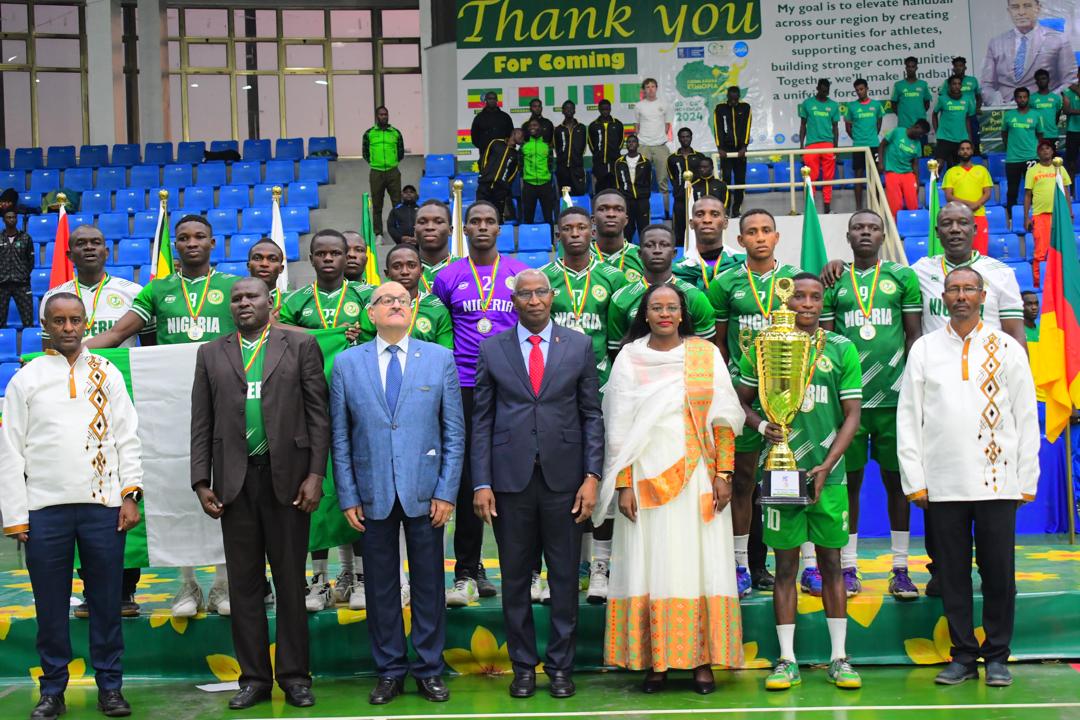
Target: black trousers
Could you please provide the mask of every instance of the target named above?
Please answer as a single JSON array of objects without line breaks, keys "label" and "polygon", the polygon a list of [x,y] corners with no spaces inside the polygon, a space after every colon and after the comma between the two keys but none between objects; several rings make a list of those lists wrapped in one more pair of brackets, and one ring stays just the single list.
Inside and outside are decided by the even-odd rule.
[{"label": "black trousers", "polygon": [[1065,138],[1065,155],[1064,160],[1066,169],[1069,173],[1070,177],[1074,177],[1080,160],[1080,132],[1067,132]]},{"label": "black trousers", "polygon": [[754,507],[751,514],[751,526],[748,544],[748,566],[752,573],[760,572],[766,569],[768,549],[763,540],[762,512],[760,506],[760,486],[755,484],[753,499]]},{"label": "black trousers", "polygon": [[595,160],[592,168],[593,180],[593,196],[601,190],[612,189],[616,187],[616,179],[613,170],[614,163],[606,164]]},{"label": "black trousers", "polygon": [[33,307],[33,296],[29,282],[1,282],[0,287],[0,328],[4,328],[7,324],[10,300],[14,298],[16,307],[24,327],[29,327],[37,325],[37,319],[34,314]]},{"label": "black trousers", "polygon": [[474,402],[474,387],[462,387],[461,392],[466,438],[465,453],[455,513],[455,529],[453,541],[455,556],[455,578],[467,577],[476,579],[481,560],[484,523],[473,511],[473,490],[471,478],[471,455],[470,451],[473,432],[472,421]]},{"label": "black trousers", "polygon": [[[294,685],[311,686],[308,619],[305,604],[305,567],[311,516],[290,505],[282,505],[274,495],[268,458],[264,457],[248,463],[242,491],[225,509],[221,522],[228,576],[232,634],[237,660],[241,668],[240,685],[270,688],[275,680],[282,688]],[[276,656],[273,668],[270,661],[268,624],[264,605],[265,581],[265,564],[269,560],[276,596]]]},{"label": "black trousers", "polygon": [[509,655],[515,670],[532,671],[539,662],[530,593],[531,577],[535,567],[536,547],[542,547],[548,573],[548,584],[551,596],[549,633],[546,647],[545,670],[571,672],[574,664],[578,605],[578,569],[583,525],[576,524],[571,513],[576,492],[556,492],[548,488],[540,465],[535,465],[530,482],[525,490],[515,493],[495,493],[498,516],[494,520],[494,531],[497,540],[502,577],[503,609]]},{"label": "black trousers", "polygon": [[556,195],[554,186],[550,182],[543,185],[533,185],[523,181],[519,210],[519,224],[533,224],[537,202],[539,203],[543,217],[542,221],[553,226],[555,219]]},{"label": "black trousers", "polygon": [[625,238],[632,238],[636,231],[638,234],[638,242],[640,245],[640,232],[649,224],[650,218],[650,196],[640,196],[636,198],[627,197],[628,222],[625,232]]},{"label": "black trousers", "polygon": [[512,208],[512,202],[510,199],[510,187],[501,183],[492,184],[486,183],[479,183],[477,190],[477,199],[491,202],[497,209],[500,215],[500,221],[505,220],[507,215],[506,209],[509,202]]},{"label": "black trousers", "polygon": [[[946,168],[955,165],[958,161],[958,151],[960,143],[946,140],[937,140],[935,147],[934,157],[940,161],[945,163]],[[945,168],[939,168],[939,177],[943,177]]]},{"label": "black trousers", "polygon": [[672,209],[672,226],[674,237],[674,243],[676,247],[682,247],[685,243],[686,221],[685,194],[673,194],[672,199],[673,206]]},{"label": "black trousers", "polygon": [[373,231],[378,235],[383,234],[383,217],[384,195],[389,194],[392,208],[401,202],[401,174],[398,166],[384,171],[369,170],[369,181],[371,192]]},{"label": "black trousers", "polygon": [[1007,197],[1006,208],[1007,212],[1011,213],[1011,208],[1017,204],[1017,201],[1023,187],[1027,169],[1035,162],[1033,161],[1021,161],[1023,162],[1007,163],[1005,165],[1007,184]]},{"label": "black trousers", "polygon": [[586,194],[586,175],[584,167],[571,167],[559,166],[556,170],[556,181],[560,189],[565,186],[570,188],[571,196],[581,196]]},{"label": "black trousers", "polygon": [[[745,184],[747,169],[747,158],[738,156],[737,151],[728,151],[728,155],[721,160],[721,178],[724,183],[729,186],[733,184]],[[729,196],[729,205],[728,210],[731,215],[740,215],[744,194],[744,190],[731,190]]]},{"label": "black trousers", "polygon": [[[1006,661],[1009,655],[1015,615],[1015,522],[1018,503],[1014,500],[961,502],[930,502],[926,518],[935,535],[935,561],[941,590],[943,607],[951,638],[953,661],[973,666],[980,656],[986,661]],[[973,537],[975,548],[975,558],[982,581],[983,607],[982,624],[986,632],[986,638],[980,647],[974,633],[973,598],[971,571]]]}]

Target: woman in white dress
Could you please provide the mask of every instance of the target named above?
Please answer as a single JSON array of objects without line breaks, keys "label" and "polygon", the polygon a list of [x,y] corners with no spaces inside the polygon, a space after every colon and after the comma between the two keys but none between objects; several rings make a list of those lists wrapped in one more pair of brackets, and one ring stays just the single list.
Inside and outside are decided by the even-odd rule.
[{"label": "woman in white dress", "polygon": [[614,531],[605,644],[605,663],[631,670],[648,670],[642,688],[648,694],[664,689],[668,669],[693,670],[693,688],[702,695],[716,690],[711,666],[738,667],[742,666],[742,632],[733,553],[733,537],[729,505],[734,457],[734,437],[742,430],[744,415],[720,352],[710,343],[694,336],[684,295],[668,285],[657,285],[646,291],[624,346],[616,359],[604,399],[607,448],[600,510],[617,500],[619,510]]}]

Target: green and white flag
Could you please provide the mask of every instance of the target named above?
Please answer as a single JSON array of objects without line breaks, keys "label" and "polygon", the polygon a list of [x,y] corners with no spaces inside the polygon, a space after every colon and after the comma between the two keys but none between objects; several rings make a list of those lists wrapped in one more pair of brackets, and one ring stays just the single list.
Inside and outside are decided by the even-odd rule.
[{"label": "green and white flag", "polygon": [[816,274],[820,274],[828,260],[819,218],[816,208],[813,187],[808,174],[805,179],[805,198],[806,202],[803,219],[802,232],[802,242],[800,260],[800,267],[805,271]]}]

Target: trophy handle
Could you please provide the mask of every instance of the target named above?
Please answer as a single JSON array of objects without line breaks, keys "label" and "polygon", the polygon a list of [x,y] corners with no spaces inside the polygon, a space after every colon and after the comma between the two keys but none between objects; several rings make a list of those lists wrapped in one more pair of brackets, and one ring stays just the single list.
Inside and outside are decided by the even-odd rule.
[{"label": "trophy handle", "polygon": [[748,327],[744,327],[739,330],[738,339],[738,343],[743,355],[749,355],[750,348],[753,346],[753,330]]}]

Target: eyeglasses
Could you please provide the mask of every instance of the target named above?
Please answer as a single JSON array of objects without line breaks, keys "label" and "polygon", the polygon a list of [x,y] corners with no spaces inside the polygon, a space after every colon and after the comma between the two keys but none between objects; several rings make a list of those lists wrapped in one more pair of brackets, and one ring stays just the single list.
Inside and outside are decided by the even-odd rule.
[{"label": "eyeglasses", "polygon": [[390,307],[395,305],[406,306],[411,305],[411,298],[408,296],[396,296],[384,295],[377,299],[374,304],[385,307]]},{"label": "eyeglasses", "polygon": [[975,296],[982,292],[983,288],[975,286],[952,286],[945,289],[943,294],[953,297],[955,297],[962,294],[968,296]]},{"label": "eyeglasses", "polygon": [[680,305],[649,305],[647,308],[648,312],[659,314],[659,313],[676,314],[681,311]]},{"label": "eyeglasses", "polygon": [[514,296],[522,301],[530,301],[535,297],[540,299],[544,299],[548,297],[552,294],[551,288],[539,288],[535,290],[515,291]]}]

